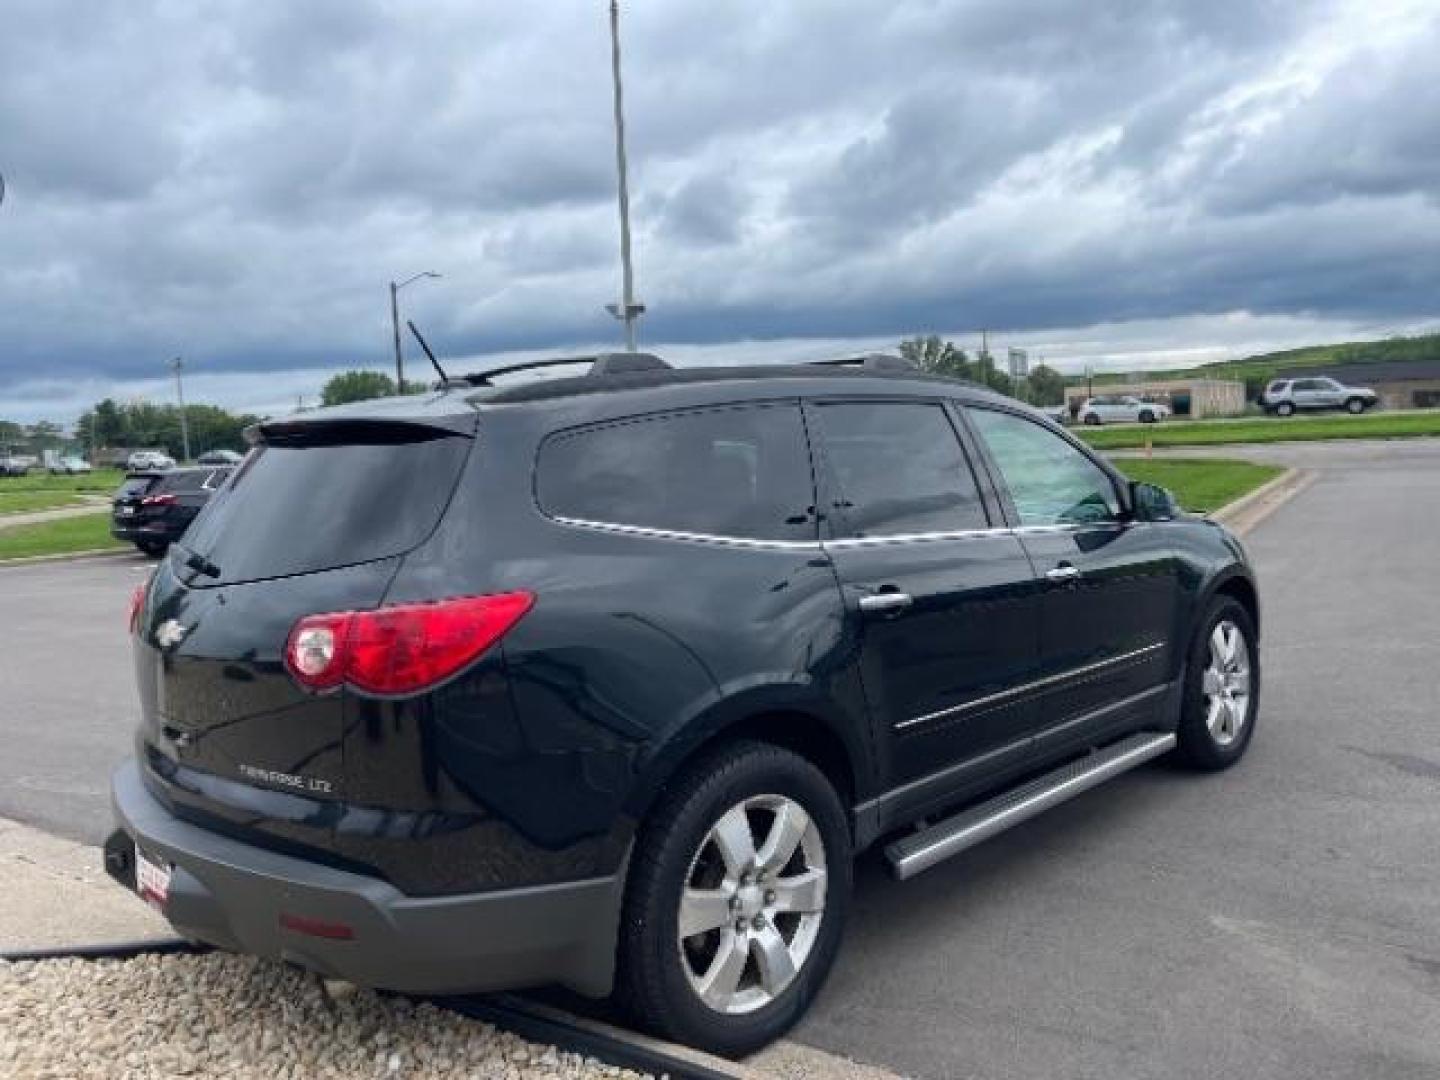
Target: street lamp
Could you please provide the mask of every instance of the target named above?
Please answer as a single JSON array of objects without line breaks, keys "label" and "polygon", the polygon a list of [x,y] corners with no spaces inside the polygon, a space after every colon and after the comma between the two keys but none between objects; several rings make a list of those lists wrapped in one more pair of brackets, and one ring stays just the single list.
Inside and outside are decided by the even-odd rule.
[{"label": "street lamp", "polygon": [[190,445],[188,433],[188,425],[185,408],[182,378],[183,360],[179,357],[175,357],[169,364],[175,376],[183,449],[183,461],[187,463],[190,459]]},{"label": "street lamp", "polygon": [[645,310],[645,306],[635,300],[634,294],[629,215],[629,201],[624,128],[619,31],[619,11],[618,0],[610,0],[609,15],[612,50],[613,104],[618,182],[618,202],[620,225],[620,250],[622,269],[622,296],[620,304],[606,304],[606,309],[613,317],[624,322],[627,352],[636,352],[636,321]]},{"label": "street lamp", "polygon": [[392,326],[396,371],[396,393],[404,394],[403,365],[403,358],[399,325],[398,306],[398,292],[405,287],[422,278],[441,278],[441,274],[430,271],[423,271],[399,283],[392,280],[389,284],[391,305]]}]

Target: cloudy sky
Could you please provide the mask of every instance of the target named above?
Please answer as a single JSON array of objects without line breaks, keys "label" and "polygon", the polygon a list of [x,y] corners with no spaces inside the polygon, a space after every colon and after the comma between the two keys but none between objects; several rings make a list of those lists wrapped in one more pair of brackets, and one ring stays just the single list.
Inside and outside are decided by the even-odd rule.
[{"label": "cloudy sky", "polygon": [[[639,294],[650,306],[642,341],[684,361],[821,355],[928,331],[1030,346],[1065,369],[1091,362],[1125,369],[1433,326],[1440,315],[1440,0],[856,0],[625,0],[624,38]],[[0,417],[68,420],[101,394],[164,394],[163,361],[184,354],[193,396],[269,412],[315,394],[328,369],[390,365],[387,281],[429,268],[445,275],[403,292],[405,307],[448,358],[607,345],[619,336],[601,306],[618,293],[607,26],[604,1],[370,3],[366,0],[6,0],[0,32],[0,168],[10,187],[0,211]]]}]

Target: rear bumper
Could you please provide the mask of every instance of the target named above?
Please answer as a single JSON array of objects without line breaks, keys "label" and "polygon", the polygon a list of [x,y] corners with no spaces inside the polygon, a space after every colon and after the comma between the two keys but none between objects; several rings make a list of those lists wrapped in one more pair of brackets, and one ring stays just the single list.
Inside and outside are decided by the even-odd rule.
[{"label": "rear bumper", "polygon": [[[181,935],[224,949],[293,962],[325,976],[408,993],[480,992],[560,983],[590,996],[604,996],[611,988],[623,875],[560,884],[439,897],[409,897],[382,880],[309,862],[233,840],[176,818],[146,790],[138,765],[132,760],[119,767],[112,779],[112,803],[118,828],[106,843],[106,868],[113,878],[134,889],[133,845],[173,865],[166,916]],[[303,925],[345,929],[349,938],[323,937],[281,926],[282,914]]]},{"label": "rear bumper", "polygon": [[114,538],[127,541],[152,540],[168,542],[175,542],[184,530],[165,523],[142,523],[138,520],[118,519],[112,518],[110,532]]}]

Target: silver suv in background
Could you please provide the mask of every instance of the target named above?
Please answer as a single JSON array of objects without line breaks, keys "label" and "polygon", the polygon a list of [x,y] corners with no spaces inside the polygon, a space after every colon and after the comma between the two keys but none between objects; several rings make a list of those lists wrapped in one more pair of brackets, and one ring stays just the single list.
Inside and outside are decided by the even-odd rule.
[{"label": "silver suv in background", "polygon": [[1272,380],[1261,395],[1260,403],[1266,412],[1284,416],[1292,415],[1298,410],[1313,409],[1342,409],[1357,415],[1378,404],[1378,396],[1373,389],[1347,386],[1330,377],[1308,377],[1302,378]]},{"label": "silver suv in background", "polygon": [[1093,425],[1110,422],[1130,422],[1153,423],[1169,416],[1171,411],[1168,407],[1157,402],[1145,400],[1132,395],[1105,395],[1088,398],[1079,411],[1079,418],[1082,423]]},{"label": "silver suv in background", "polygon": [[126,464],[127,471],[162,470],[173,469],[176,465],[175,460],[163,452],[154,450],[142,450],[131,453],[128,458]]}]

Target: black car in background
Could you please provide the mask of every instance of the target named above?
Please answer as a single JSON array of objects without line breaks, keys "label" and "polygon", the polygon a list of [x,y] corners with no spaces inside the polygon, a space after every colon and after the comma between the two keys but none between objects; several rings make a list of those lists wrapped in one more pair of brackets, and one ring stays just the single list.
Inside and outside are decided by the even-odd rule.
[{"label": "black car in background", "polygon": [[219,467],[208,466],[129,473],[113,500],[111,533],[115,538],[133,543],[146,555],[159,556],[180,536],[232,470],[230,466]]},{"label": "black car in background", "polygon": [[137,757],[116,772],[111,790],[119,827],[105,845],[108,872],[160,908],[185,938],[294,963],[335,978],[422,994],[559,984],[620,1000],[647,1029],[732,1055],[748,1052],[787,1029],[814,998],[841,942],[855,853],[876,845],[901,880],[1152,757],[1217,771],[1238,761],[1255,731],[1259,676],[1257,587],[1241,545],[1222,525],[1181,513],[1164,490],[1131,482],[1082,442],[1016,401],[879,356],[834,365],[672,369],[654,356],[621,354],[568,362],[575,375],[524,381],[522,367],[446,381],[439,392],[359,403],[259,424],[247,459],[132,599],[130,626],[141,705]]}]

